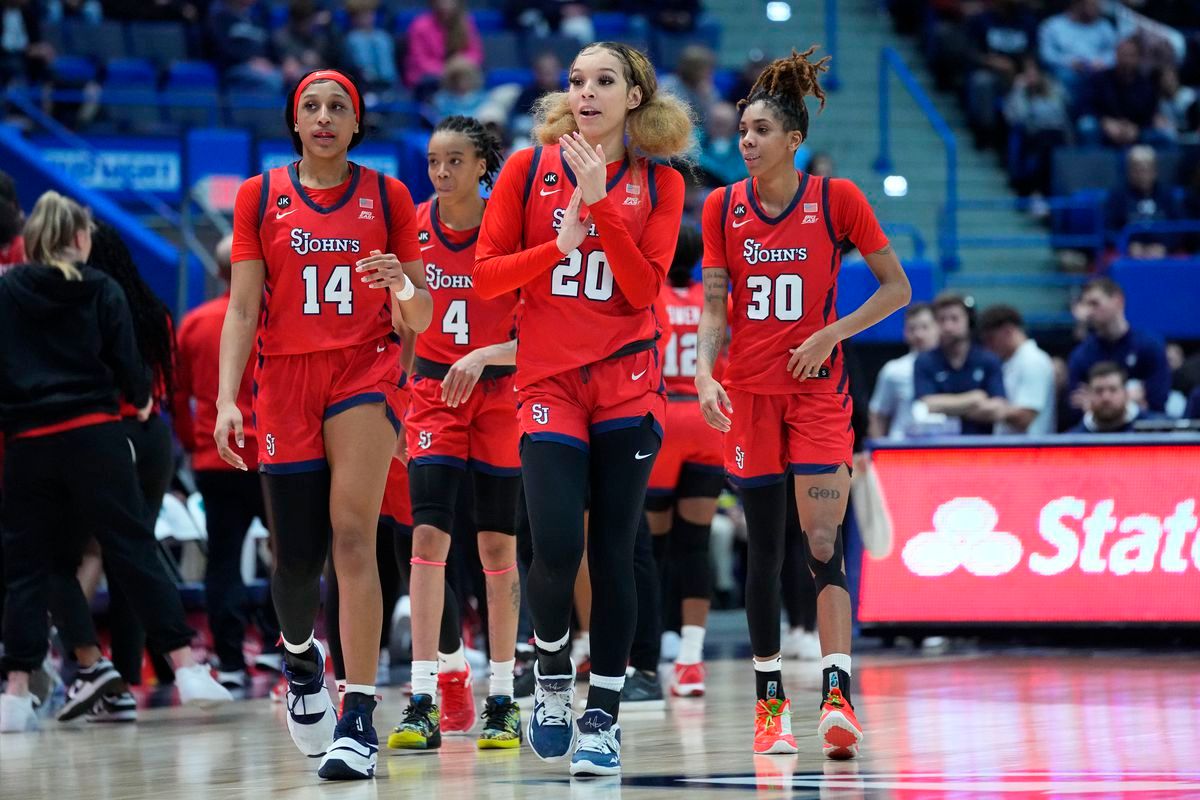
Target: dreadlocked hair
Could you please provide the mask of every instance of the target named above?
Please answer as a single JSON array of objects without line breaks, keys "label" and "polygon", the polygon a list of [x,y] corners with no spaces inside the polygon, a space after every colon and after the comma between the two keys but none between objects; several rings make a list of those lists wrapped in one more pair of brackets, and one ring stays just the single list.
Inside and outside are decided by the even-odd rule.
[{"label": "dreadlocked hair", "polygon": [[433,130],[433,134],[444,131],[464,135],[471,143],[478,157],[485,160],[485,172],[480,178],[480,183],[488,189],[492,188],[495,176],[500,168],[503,157],[502,145],[498,136],[477,119],[468,116],[454,115],[442,119]]},{"label": "dreadlocked hair", "polygon": [[171,407],[173,384],[174,328],[169,310],[144,281],[140,274],[128,248],[115,228],[106,223],[99,223],[92,237],[92,249],[88,264],[109,275],[120,285],[127,299],[132,316],[136,341],[142,358],[152,370],[155,382],[155,392],[164,395],[155,399]]},{"label": "dreadlocked hair", "polygon": [[826,96],[818,81],[819,73],[827,70],[831,56],[826,56],[816,61],[810,61],[809,57],[817,50],[817,44],[802,53],[793,50],[790,56],[776,59],[763,70],[752,87],[748,97],[739,101],[738,106],[740,112],[754,102],[762,102],[775,110],[786,130],[798,130],[804,139],[808,138],[809,115],[804,99],[807,95],[819,99],[819,111],[824,109]]},{"label": "dreadlocked hair", "polygon": [[[600,49],[610,51],[621,64],[625,80],[629,87],[640,86],[643,97],[639,106],[629,111],[626,118],[626,130],[631,151],[637,155],[656,158],[685,160],[692,147],[693,116],[690,106],[678,97],[659,89],[654,66],[644,53],[626,44],[618,42],[596,42],[583,48],[578,55]],[[536,122],[532,137],[542,145],[557,144],[561,137],[579,130],[569,107],[568,92],[552,92],[544,95],[535,103],[534,112]]]}]

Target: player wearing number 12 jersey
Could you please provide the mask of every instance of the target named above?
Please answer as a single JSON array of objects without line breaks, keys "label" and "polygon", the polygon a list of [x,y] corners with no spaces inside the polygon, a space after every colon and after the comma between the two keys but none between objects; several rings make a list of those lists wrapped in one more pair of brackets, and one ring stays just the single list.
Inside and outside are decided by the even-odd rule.
[{"label": "player wearing number 12 jersey", "polygon": [[[399,182],[347,161],[348,150],[362,140],[363,103],[355,83],[339,72],[323,69],[304,76],[288,99],[285,118],[300,160],[246,181],[239,191],[235,212],[231,297],[222,334],[215,438],[221,458],[238,468],[247,468],[228,443],[231,432],[242,447],[242,419],[236,405],[237,390],[258,329],[254,408],[260,460],[275,540],[272,592],[284,641],[289,731],[300,750],[308,756],[325,755],[318,772],[325,779],[372,778],[379,746],[372,723],[382,609],[381,591],[375,556],[377,523],[397,435],[400,365],[393,324],[418,332],[429,325],[432,308],[417,247],[414,210],[408,191]],[[324,687],[324,652],[314,639],[313,628],[320,601],[320,578],[331,544],[341,596],[341,637],[348,681],[340,721]]]},{"label": "player wearing number 12 jersey", "polygon": [[[793,169],[794,154],[809,132],[805,96],[825,99],[817,78],[828,59],[810,63],[811,50],[770,63],[741,103],[740,146],[750,179],[712,192],[703,212],[705,306],[700,325],[696,385],[705,417],[714,428],[725,431],[725,463],[731,479],[741,490],[748,528],[747,609],[758,697],[754,746],[755,753],[795,753],[797,748],[790,726],[790,704],[783,690],[780,651],[780,588],[788,473],[794,478],[800,523],[809,543],[809,566],[815,577],[824,677],[822,712],[818,731],[826,756],[846,759],[857,754],[862,735],[850,699],[851,607],[843,565],[841,527],[848,499],[852,445],[850,396],[839,342],[879,321],[907,303],[911,292],[906,277],[862,192],[848,181],[809,176]],[[858,247],[881,286],[860,308],[839,320],[835,303],[840,259],[846,241]],[[732,332],[729,366],[721,383],[712,374],[726,330],[727,287],[732,283]]]},{"label": "player wearing number 12 jersey", "polygon": [[[543,145],[511,156],[501,172],[484,217],[476,252],[475,289],[488,299],[519,288],[517,376],[523,478],[535,553],[526,588],[534,623],[537,652],[535,699],[528,732],[532,750],[546,760],[572,755],[571,773],[610,775],[620,773],[618,710],[635,624],[633,552],[648,476],[659,447],[664,399],[655,343],[659,328],[654,306],[673,253],[683,208],[683,178],[675,169],[648,161],[646,156],[670,157],[686,150],[691,128],[684,104],[658,92],[654,69],[644,55],[621,43],[598,43],[582,49],[568,70],[569,90],[542,97],[536,137]],[[592,669],[587,707],[576,728],[572,706],[574,670],[567,648],[573,586],[584,549],[583,516],[590,487],[591,511],[587,548],[593,595],[591,642]]]}]

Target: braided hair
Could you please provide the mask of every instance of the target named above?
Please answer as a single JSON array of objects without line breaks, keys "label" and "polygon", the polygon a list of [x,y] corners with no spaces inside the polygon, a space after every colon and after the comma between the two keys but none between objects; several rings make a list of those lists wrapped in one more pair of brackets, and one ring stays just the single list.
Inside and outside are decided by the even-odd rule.
[{"label": "braided hair", "polygon": [[831,56],[826,56],[816,61],[808,60],[818,47],[814,45],[801,54],[793,50],[790,56],[774,60],[760,74],[751,89],[748,97],[739,101],[738,107],[741,111],[754,102],[762,102],[770,107],[778,114],[785,129],[799,131],[804,139],[808,138],[809,117],[804,98],[808,96],[815,96],[820,102],[819,110],[824,108],[826,96],[818,81],[819,73],[827,70]]},{"label": "braided hair", "polygon": [[434,129],[433,134],[443,131],[462,134],[468,138],[479,157],[485,161],[485,172],[480,178],[480,183],[490,190],[493,185],[495,176],[500,168],[503,156],[501,142],[496,134],[475,118],[461,115],[454,115],[442,119]]},{"label": "braided hair", "polygon": [[155,397],[170,407],[173,387],[174,328],[170,312],[166,306],[153,292],[141,276],[128,248],[115,228],[106,223],[99,222],[92,236],[92,248],[88,264],[113,278],[121,287],[127,299],[132,316],[136,341],[142,358],[151,369],[154,377],[156,394],[161,387],[164,397]]}]

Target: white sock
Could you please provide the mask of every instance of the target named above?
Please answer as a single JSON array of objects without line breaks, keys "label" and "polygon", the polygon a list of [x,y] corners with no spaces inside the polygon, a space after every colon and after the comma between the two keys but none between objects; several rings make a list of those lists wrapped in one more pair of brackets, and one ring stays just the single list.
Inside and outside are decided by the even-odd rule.
[{"label": "white sock", "polygon": [[424,694],[436,699],[438,662],[434,661],[414,661],[412,663],[412,692],[414,696]]},{"label": "white sock", "polygon": [[681,640],[678,655],[675,663],[683,665],[697,664],[703,661],[703,645],[706,631],[704,627],[693,625],[683,625],[680,632]]},{"label": "white sock", "polygon": [[376,685],[365,685],[346,683],[345,686],[345,694],[355,693],[362,694],[374,698],[376,691]]},{"label": "white sock", "polygon": [[834,667],[843,671],[848,675],[852,674],[851,667],[851,657],[849,654],[835,653],[823,657],[821,663],[822,670]]},{"label": "white sock", "polygon": [[505,696],[512,697],[514,690],[514,682],[513,673],[516,659],[502,662],[490,661],[489,696]]},{"label": "white sock", "polygon": [[616,692],[621,692],[627,678],[623,675],[615,677],[602,676],[592,673],[590,681],[591,686],[596,688],[607,689]]},{"label": "white sock", "polygon": [[438,672],[461,672],[466,671],[467,667],[464,644],[460,641],[458,649],[452,653],[438,653]]},{"label": "white sock", "polygon": [[283,643],[286,650],[294,654],[301,655],[305,654],[312,646],[314,641],[314,637],[311,632],[308,638],[303,644],[292,644],[283,638]]},{"label": "white sock", "polygon": [[556,641],[550,641],[544,640],[535,634],[535,648],[546,653],[552,653],[557,652],[566,647],[570,640],[569,632]]},{"label": "white sock", "polygon": [[774,658],[766,660],[758,660],[756,657],[753,661],[755,672],[774,672],[782,670],[782,657],[778,656]]}]

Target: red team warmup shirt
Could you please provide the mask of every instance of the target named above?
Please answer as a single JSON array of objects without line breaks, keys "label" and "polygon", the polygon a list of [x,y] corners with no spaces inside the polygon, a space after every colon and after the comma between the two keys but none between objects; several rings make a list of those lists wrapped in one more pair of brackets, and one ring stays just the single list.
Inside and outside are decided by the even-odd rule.
[{"label": "red team warmup shirt", "polygon": [[589,210],[595,224],[580,247],[565,257],[558,251],[555,237],[577,182],[561,157],[558,144],[519,151],[506,161],[495,186],[476,249],[475,289],[487,298],[520,288],[522,301],[518,314],[517,384],[521,389],[551,376],[624,353],[652,348],[660,330],[653,307],[674,253],[684,193],[682,176],[674,169],[640,160],[632,168],[627,160],[608,164],[608,195]]},{"label": "red team warmup shirt", "polygon": [[848,374],[844,373],[840,345],[835,347],[818,377],[799,382],[786,370],[791,350],[836,319],[837,280],[843,243],[850,241],[864,254],[879,250],[888,243],[863,193],[850,181],[801,174],[799,188],[789,207],[777,217],[768,217],[757,200],[753,178],[715,190],[708,198],[703,211],[704,267],[727,269],[733,287],[729,363],[723,379],[724,386],[760,394],[801,394],[844,393],[847,389]]},{"label": "red team warmup shirt", "polygon": [[474,247],[479,233],[479,228],[463,231],[450,230],[441,223],[437,214],[437,199],[418,205],[416,212],[417,237],[425,267],[426,281],[434,302],[433,324],[417,338],[415,353],[418,358],[444,365],[450,365],[477,348],[510,341],[513,337],[518,296],[516,292],[506,292],[493,299],[483,299],[473,288]]},{"label": "red team warmup shirt", "polygon": [[[695,384],[698,344],[698,326],[704,303],[704,293],[702,284],[694,283],[687,287],[664,286],[657,306],[670,335],[664,334],[666,342],[663,352],[663,377],[669,395],[697,395]],[[726,357],[723,351],[714,368],[714,379],[721,380],[725,367]]]},{"label": "red team warmup shirt", "polygon": [[232,262],[262,260],[266,267],[265,301],[260,328],[260,354],[268,356],[308,353],[355,346],[392,333],[390,291],[367,287],[354,264],[374,250],[395,254],[402,263],[420,260],[415,233],[415,210],[408,190],[400,181],[352,163],[350,178],[338,186],[323,190],[301,187],[296,162],[245,181],[239,190],[235,207],[235,235]]}]

